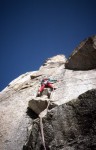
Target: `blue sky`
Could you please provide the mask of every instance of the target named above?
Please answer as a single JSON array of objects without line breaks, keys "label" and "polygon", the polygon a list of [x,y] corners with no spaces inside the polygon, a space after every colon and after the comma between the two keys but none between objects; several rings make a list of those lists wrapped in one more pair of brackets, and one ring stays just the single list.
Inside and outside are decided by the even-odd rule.
[{"label": "blue sky", "polygon": [[83,40],[88,37],[96,34],[96,0],[1,0],[0,3],[0,91],[5,88],[8,84],[10,82],[17,77],[22,74],[31,71],[38,70],[39,68],[47,58],[54,56],[58,54],[64,54],[67,58],[72,52],[77,45]]}]

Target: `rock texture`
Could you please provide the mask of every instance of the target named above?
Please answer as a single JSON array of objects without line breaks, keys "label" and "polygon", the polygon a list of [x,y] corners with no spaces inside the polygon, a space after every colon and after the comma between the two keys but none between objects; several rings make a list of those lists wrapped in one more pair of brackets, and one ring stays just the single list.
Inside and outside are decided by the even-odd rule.
[{"label": "rock texture", "polygon": [[[30,78],[30,75],[28,75],[32,73],[26,73],[26,74],[21,76],[17,79],[15,80],[6,88],[0,93],[0,150],[21,150],[23,145],[26,142],[28,134],[27,128],[31,125],[32,121],[30,117],[28,116],[26,112],[27,112],[27,108],[28,104],[27,95],[29,93],[29,97],[32,93],[29,86],[29,90],[28,90],[23,83],[25,80],[24,78],[26,78],[26,83]],[[25,91],[24,87],[25,88],[26,88],[26,92]],[[28,86],[30,85],[25,85]],[[26,93],[27,91],[28,93]]]},{"label": "rock texture", "polygon": [[[44,132],[46,146],[46,150],[95,150],[96,148],[96,89],[92,90],[91,90],[79,96],[78,98],[71,101],[67,103],[57,107],[51,110],[43,120]],[[32,131],[28,142],[24,150],[43,150],[43,146],[41,137],[39,121],[37,118],[33,124]]]},{"label": "rock texture", "polygon": [[80,44],[73,52],[72,54],[66,63],[66,69],[79,70],[85,70],[96,69],[96,36],[92,36],[94,37],[90,37],[85,40],[82,42]]},{"label": "rock texture", "polygon": [[[47,76],[51,76],[56,75],[57,78],[59,73],[59,76],[61,72],[64,67],[64,63],[66,60],[65,56],[61,55],[57,55],[59,56],[56,56],[47,60],[44,65],[39,69],[41,70],[26,73],[20,76],[16,79],[11,82],[1,93],[0,91],[0,150],[21,150],[23,146],[26,142],[29,135],[29,131],[28,129],[32,124],[32,118],[35,119],[33,118],[37,117],[34,113],[30,114],[30,110],[27,110],[29,101],[35,98],[36,98],[37,92],[40,85],[40,83],[43,77],[47,75]],[[57,70],[58,68],[58,72]],[[30,117],[31,115],[31,119]]]},{"label": "rock texture", "polygon": [[[54,149],[54,141],[52,142],[51,136],[54,140],[55,135],[53,133],[58,131],[57,138],[63,137],[63,134],[70,139],[70,143],[75,142],[75,140],[69,138],[70,133],[69,132],[73,126],[73,132],[82,130],[83,125],[79,126],[77,123],[75,128],[75,123],[74,119],[78,121],[77,117],[79,113],[79,103],[80,99],[76,99],[80,95],[85,92],[89,90],[96,89],[96,70],[93,64],[93,69],[89,67],[91,64],[86,64],[87,68],[80,70],[78,65],[77,71],[70,69],[65,68],[65,64],[67,64],[66,59],[64,55],[58,55],[48,59],[38,71],[27,72],[11,82],[0,94],[0,150],[21,150],[24,144],[24,149],[26,149],[26,143],[32,129],[32,132],[29,141],[27,145],[28,150],[33,148],[34,148],[34,143],[36,144],[36,148],[34,150],[42,149],[42,145],[41,138],[40,134],[39,125],[38,119],[34,120],[37,116],[33,111],[39,115],[41,110],[45,109],[48,101],[48,97],[47,99],[43,97],[44,105],[43,109],[41,106],[42,102],[38,105],[39,99],[41,102],[41,98],[37,98],[38,102],[34,102],[35,106],[33,109],[33,102],[31,107],[32,111],[28,108],[29,102],[36,100],[37,91],[40,85],[41,80],[46,76],[52,79],[59,79],[59,81],[53,85],[57,87],[57,89],[51,93],[51,99],[50,97],[51,102],[49,107],[50,111],[48,114],[48,119],[46,115],[43,121],[45,121],[44,128],[45,136],[47,148],[49,144],[49,150],[51,144],[52,150],[57,149],[63,150],[62,145],[62,139],[60,142],[56,140]],[[52,113],[58,117],[61,116],[63,120],[67,117],[67,122],[63,123],[66,128],[68,126],[64,132],[59,134],[59,127],[55,125],[57,129],[54,131],[54,124],[58,122],[61,124],[59,118],[51,119]],[[82,60],[83,55],[79,55],[79,50],[78,48],[77,55],[79,56],[78,63]],[[63,147],[65,143],[66,149],[68,149],[67,145],[69,144],[63,140]],[[73,108],[73,106],[78,108],[77,114],[73,111],[77,110]],[[74,109],[69,111],[69,104],[72,103],[72,106],[70,106],[70,109]],[[93,60],[95,65],[96,62],[95,55]],[[73,118],[73,124],[70,123],[71,119],[69,118]],[[73,150],[77,148],[70,147],[70,150]],[[84,54],[87,47],[83,48]],[[83,137],[84,136],[80,136],[82,142]],[[81,63],[81,68],[82,68],[84,64]],[[90,134],[92,134],[91,131],[92,130],[90,127]],[[38,144],[35,143],[38,138]],[[79,134],[75,137],[79,138]],[[90,115],[91,111],[88,109]],[[46,140],[49,135],[48,141]],[[89,53],[88,51],[88,55],[92,55]],[[47,136],[47,130],[49,133]],[[72,56],[71,60],[74,59]],[[87,70],[89,68],[92,70]],[[52,108],[56,106],[53,110]],[[91,116],[95,119],[93,115]],[[78,102],[78,105],[75,104]],[[37,106],[40,106],[39,109]],[[80,104],[81,106],[84,104]],[[51,121],[52,123],[53,125],[51,125]],[[70,125],[71,127],[69,131]],[[86,138],[83,140],[87,140]],[[95,102],[94,107],[95,109]],[[68,111],[67,109],[68,104]],[[51,130],[50,133],[49,129]],[[91,149],[86,148],[89,150]],[[93,37],[90,38],[93,39]],[[91,108],[91,102],[90,105]],[[93,59],[93,54],[92,57]],[[90,121],[92,120],[87,120]]]},{"label": "rock texture", "polygon": [[29,101],[28,105],[30,109],[32,109],[35,113],[39,115],[45,108],[46,110],[46,108],[48,104],[48,99],[47,98],[43,99],[39,97],[37,98],[35,98]]}]

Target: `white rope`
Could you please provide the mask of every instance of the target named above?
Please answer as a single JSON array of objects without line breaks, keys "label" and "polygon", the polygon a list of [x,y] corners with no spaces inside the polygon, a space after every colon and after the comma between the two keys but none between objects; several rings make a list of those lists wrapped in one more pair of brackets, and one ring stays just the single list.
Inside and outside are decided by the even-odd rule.
[{"label": "white rope", "polygon": [[42,139],[42,143],[43,143],[44,150],[46,150],[45,140],[44,135],[43,122],[42,120],[45,115],[47,114],[49,105],[50,105],[50,99],[48,102],[47,108],[39,114],[40,122],[40,127]]},{"label": "white rope", "polygon": [[[44,150],[46,150],[45,140],[44,135],[43,122],[42,120],[45,115],[47,114],[49,105],[50,105],[50,99],[49,99],[46,109],[45,109],[39,114],[40,122],[40,127],[42,139],[42,143],[43,143]],[[54,87],[53,90],[51,94],[51,98],[52,96],[53,91],[54,93]]]},{"label": "white rope", "polygon": [[44,133],[43,126],[42,117],[40,117],[40,126],[42,139],[44,150],[46,150],[45,141],[44,137]]}]

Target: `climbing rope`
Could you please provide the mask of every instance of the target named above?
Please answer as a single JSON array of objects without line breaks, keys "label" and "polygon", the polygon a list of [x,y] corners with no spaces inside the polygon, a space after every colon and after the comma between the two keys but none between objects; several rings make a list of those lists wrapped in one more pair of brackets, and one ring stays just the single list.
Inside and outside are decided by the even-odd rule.
[{"label": "climbing rope", "polygon": [[[39,115],[40,121],[40,127],[42,140],[43,145],[44,149],[45,150],[46,150],[45,140],[44,136],[44,132],[43,121],[42,122],[43,117],[47,114],[49,105],[50,105],[50,101],[51,103],[50,99],[49,99],[46,109],[42,111]],[[54,88],[51,94],[51,98],[53,96],[54,90]],[[65,73],[65,72],[64,71],[64,73]]]},{"label": "climbing rope", "polygon": [[47,108],[39,114],[40,122],[40,127],[42,139],[42,143],[43,143],[44,150],[46,150],[45,140],[44,135],[43,122],[42,120],[45,115],[47,114],[49,105],[50,105],[50,101],[49,99],[47,106]]},{"label": "climbing rope", "polygon": [[42,139],[44,150],[46,150],[45,141],[44,137],[44,133],[43,126],[42,117],[40,117],[40,126]]}]

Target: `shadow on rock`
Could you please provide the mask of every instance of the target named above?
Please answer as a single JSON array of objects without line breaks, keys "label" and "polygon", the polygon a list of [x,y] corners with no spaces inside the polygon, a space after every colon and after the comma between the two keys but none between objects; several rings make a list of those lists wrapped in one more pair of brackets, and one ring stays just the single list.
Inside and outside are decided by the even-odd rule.
[{"label": "shadow on rock", "polygon": [[33,119],[39,118],[38,117],[38,115],[33,111],[31,111],[33,110],[28,107],[26,112],[29,117]]}]

